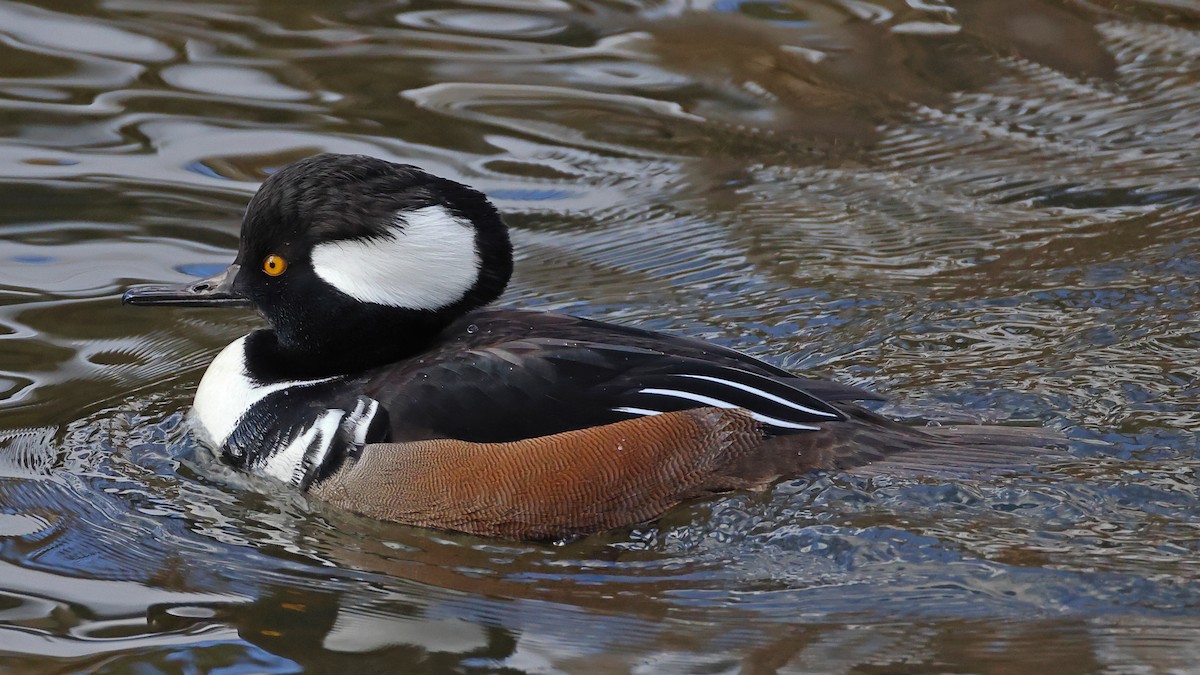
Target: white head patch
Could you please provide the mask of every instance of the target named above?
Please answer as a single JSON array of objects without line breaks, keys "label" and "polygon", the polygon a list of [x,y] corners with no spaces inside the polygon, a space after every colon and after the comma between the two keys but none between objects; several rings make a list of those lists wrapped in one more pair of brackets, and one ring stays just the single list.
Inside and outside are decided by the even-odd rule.
[{"label": "white head patch", "polygon": [[453,304],[462,298],[477,281],[481,262],[476,246],[474,229],[470,223],[435,205],[403,213],[398,217],[399,225],[384,237],[342,240],[318,244],[312,251],[313,270],[322,279],[344,293],[360,301],[395,307],[434,310]]}]

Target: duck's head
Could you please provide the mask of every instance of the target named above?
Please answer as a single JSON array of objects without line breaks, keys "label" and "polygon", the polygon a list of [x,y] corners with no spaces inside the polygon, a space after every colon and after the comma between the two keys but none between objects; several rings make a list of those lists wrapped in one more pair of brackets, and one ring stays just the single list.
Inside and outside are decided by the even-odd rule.
[{"label": "duck's head", "polygon": [[242,223],[239,250],[233,265],[218,275],[180,286],[140,286],[127,291],[122,301],[133,305],[254,306],[275,329],[271,356],[292,371],[317,358],[324,368],[343,370],[365,367],[411,353],[460,315],[495,300],[504,290],[512,271],[511,247],[506,227],[487,197],[468,187],[412,167],[361,155],[322,154],[291,164],[268,178],[249,203]]}]

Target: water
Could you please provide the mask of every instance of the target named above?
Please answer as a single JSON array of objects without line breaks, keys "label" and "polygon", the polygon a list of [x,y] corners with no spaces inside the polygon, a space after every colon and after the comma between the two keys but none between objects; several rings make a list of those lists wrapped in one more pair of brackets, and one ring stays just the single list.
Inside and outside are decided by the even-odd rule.
[{"label": "water", "polygon": [[[349,667],[398,671],[621,672],[1188,672],[1200,658],[1200,320],[1200,10],[1186,2],[864,2],[487,0],[473,3],[216,3],[112,0],[95,4],[0,2],[0,593],[0,671],[320,672]],[[484,189],[508,215],[519,251],[516,279],[504,302],[686,333],[889,394],[888,413],[912,420],[1030,421],[1064,430],[1073,441],[1068,458],[1013,476],[990,478],[824,475],[676,509],[657,523],[551,548],[380,524],[334,511],[277,486],[236,476],[207,459],[181,421],[202,370],[219,348],[259,323],[241,311],[121,308],[118,296],[131,283],[179,281],[214,272],[233,257],[241,211],[259,181],[279,166],[317,151],[360,152],[415,164]]]}]

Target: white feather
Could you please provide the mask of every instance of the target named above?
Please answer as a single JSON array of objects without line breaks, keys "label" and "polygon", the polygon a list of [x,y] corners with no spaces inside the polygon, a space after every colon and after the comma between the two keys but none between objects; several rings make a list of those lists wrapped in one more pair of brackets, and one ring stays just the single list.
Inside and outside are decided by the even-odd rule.
[{"label": "white feather", "polygon": [[254,403],[274,392],[291,387],[327,381],[333,377],[306,381],[289,381],[267,384],[256,384],[249,376],[245,367],[245,335],[227,346],[212,362],[202,378],[195,397],[192,414],[204,441],[213,448],[221,448],[234,430],[238,422]]},{"label": "white feather", "polygon": [[831,418],[838,418],[839,415],[810,408],[785,399],[762,390],[737,382],[709,376],[690,374],[679,374],[680,377],[699,379],[729,386],[806,413]]},{"label": "white feather", "polygon": [[[351,441],[358,446],[366,444],[366,436],[370,428],[370,424],[378,410],[379,402],[373,399],[369,399],[365,401],[360,400],[344,425],[354,429],[354,437]],[[323,461],[323,457],[319,458]]]},{"label": "white feather", "polygon": [[615,412],[644,416],[652,416],[662,414],[662,411],[658,411],[642,408],[624,406],[611,409]]},{"label": "white feather", "polygon": [[314,247],[312,257],[314,270],[319,277],[342,292],[360,301],[395,307],[433,310],[448,306],[461,299],[478,280],[481,260],[476,247],[474,228],[468,221],[453,215],[443,207],[434,205],[397,215],[398,225],[387,236],[364,239],[352,239],[321,243]]},{"label": "white feather", "polygon": [[[314,464],[319,463],[327,455],[340,423],[345,413],[341,410],[329,410],[310,427],[290,442],[287,447],[271,455],[263,465],[262,472],[288,483],[299,484],[303,476],[303,466],[306,454],[315,449]],[[312,448],[317,441],[321,443],[320,447]]]},{"label": "white feather", "polygon": [[[643,388],[638,393],[660,395],[688,400],[710,406],[730,409],[741,408],[741,406],[714,398],[690,392],[655,388]],[[761,422],[783,428],[802,430],[819,430],[821,427],[790,422],[765,415],[749,410],[752,418]],[[628,412],[631,410],[625,410],[621,412]]]}]

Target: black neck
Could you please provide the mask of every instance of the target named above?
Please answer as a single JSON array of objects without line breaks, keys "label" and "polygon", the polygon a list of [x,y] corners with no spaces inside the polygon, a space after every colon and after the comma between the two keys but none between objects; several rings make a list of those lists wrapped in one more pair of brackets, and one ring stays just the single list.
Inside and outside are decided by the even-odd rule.
[{"label": "black neck", "polygon": [[253,378],[261,382],[272,382],[315,379],[338,375],[353,375],[385,364],[412,357],[429,349],[443,331],[447,322],[441,317],[419,315],[395,322],[360,322],[347,321],[340,330],[320,336],[305,336],[300,340],[283,341],[275,330],[257,330],[248,336],[245,349],[247,368]]}]

